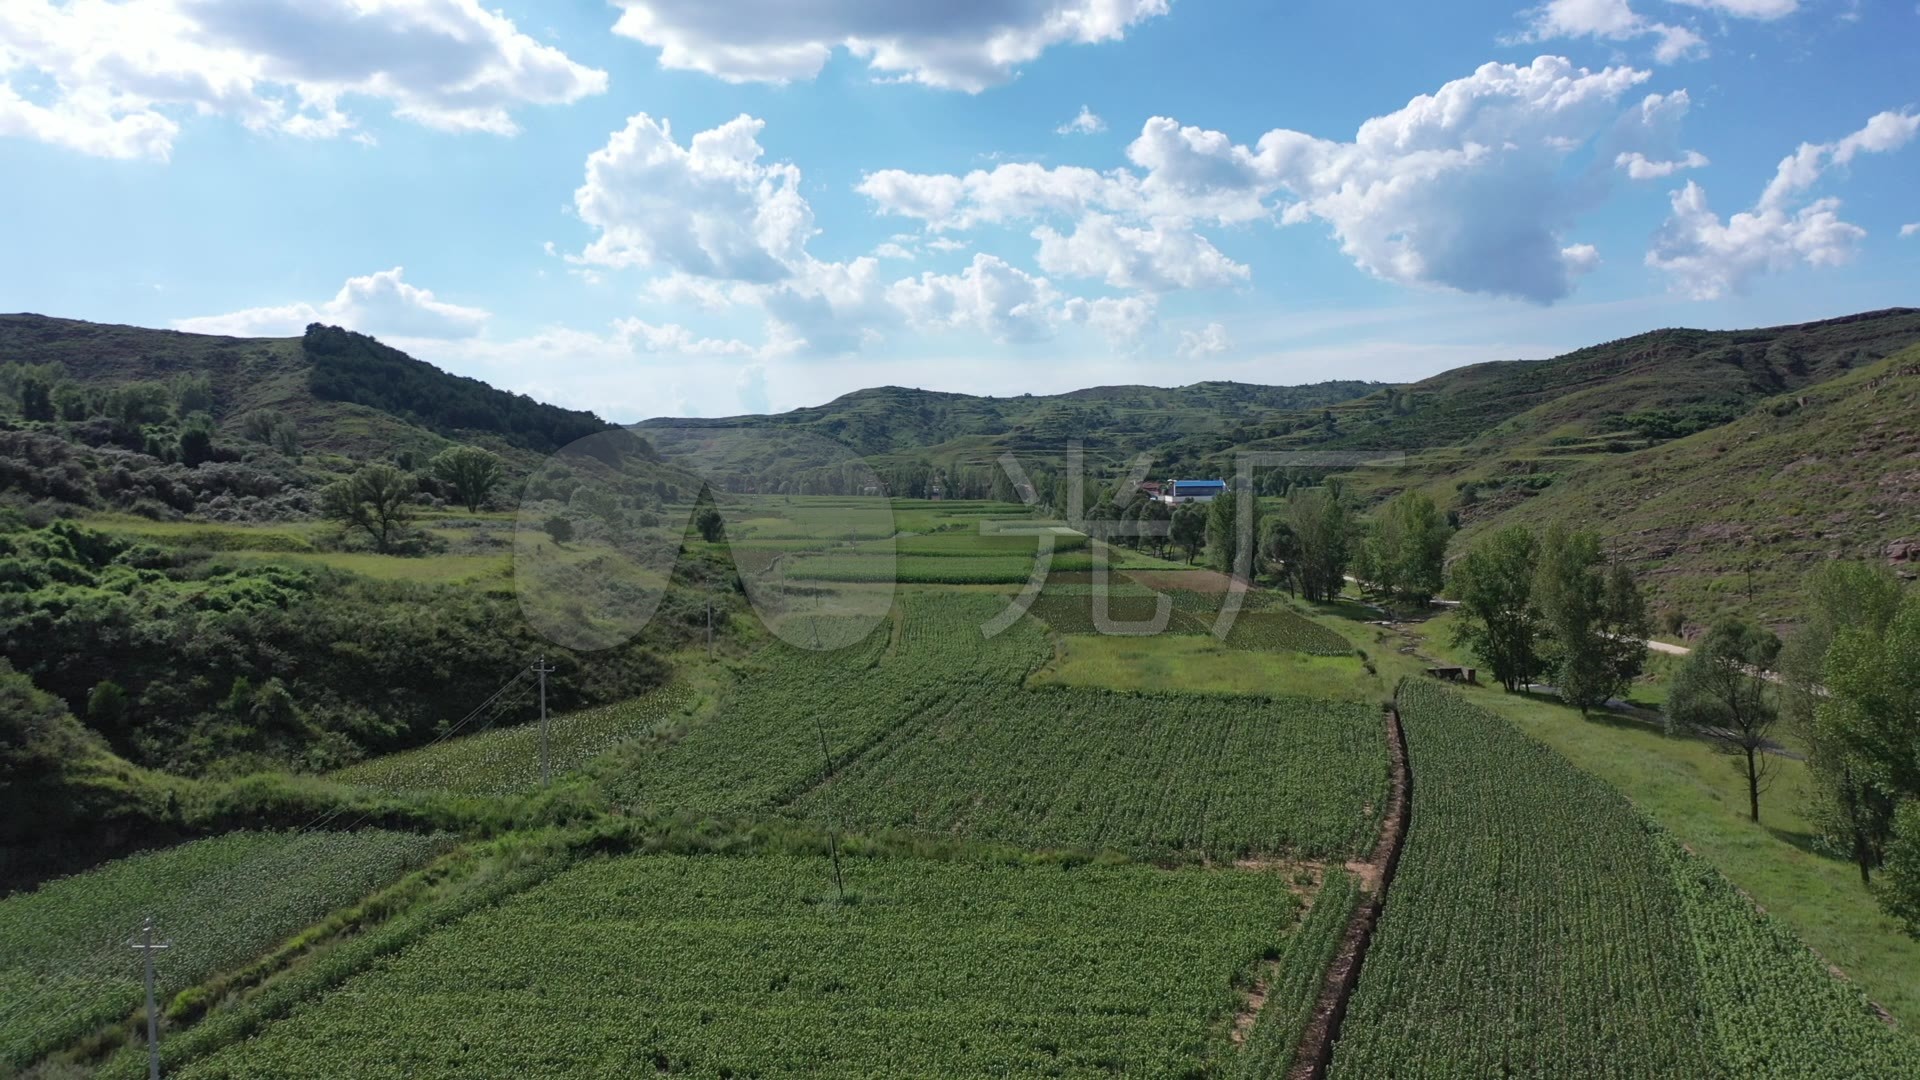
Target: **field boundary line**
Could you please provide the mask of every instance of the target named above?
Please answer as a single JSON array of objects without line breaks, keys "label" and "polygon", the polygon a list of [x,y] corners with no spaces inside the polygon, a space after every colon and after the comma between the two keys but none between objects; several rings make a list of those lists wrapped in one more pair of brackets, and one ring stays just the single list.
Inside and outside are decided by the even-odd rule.
[{"label": "field boundary line", "polygon": [[1325,1080],[1351,997],[1360,977],[1365,957],[1400,859],[1411,821],[1413,778],[1398,705],[1389,705],[1384,711],[1392,774],[1388,806],[1369,859],[1363,864],[1349,864],[1348,871],[1359,876],[1367,892],[1352,914],[1340,947],[1326,973],[1319,997],[1286,1074],[1287,1080]]}]

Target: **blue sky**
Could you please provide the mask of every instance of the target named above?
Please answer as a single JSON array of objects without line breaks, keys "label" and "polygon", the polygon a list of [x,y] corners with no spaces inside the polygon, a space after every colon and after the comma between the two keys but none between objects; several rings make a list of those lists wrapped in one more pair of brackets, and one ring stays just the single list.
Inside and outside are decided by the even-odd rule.
[{"label": "blue sky", "polygon": [[1006,395],[1120,382],[1409,380],[1468,362],[1540,356],[1661,326],[1760,326],[1920,302],[1920,87],[1913,77],[1920,12],[1909,0],[1557,0],[1549,5],[1332,3],[1283,6],[1227,0],[991,0],[965,5],[853,0],[632,0],[483,7],[468,0],[0,0],[0,309],[235,334],[288,334],[316,319],[360,328],[452,370],[622,420],[791,408],[878,383]]}]

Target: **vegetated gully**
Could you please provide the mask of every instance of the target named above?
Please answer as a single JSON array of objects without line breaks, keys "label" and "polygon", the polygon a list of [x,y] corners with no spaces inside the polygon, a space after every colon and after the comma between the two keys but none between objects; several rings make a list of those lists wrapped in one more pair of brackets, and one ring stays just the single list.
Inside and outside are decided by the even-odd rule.
[{"label": "vegetated gully", "polygon": [[1350,919],[1335,957],[1328,969],[1311,1018],[1296,1049],[1287,1080],[1324,1080],[1352,994],[1358,983],[1366,955],[1396,870],[1411,819],[1412,777],[1404,734],[1397,706],[1385,709],[1385,723],[1390,755],[1391,777],[1389,800],[1378,837],[1369,860],[1347,864],[1347,870],[1359,877],[1365,890]]}]

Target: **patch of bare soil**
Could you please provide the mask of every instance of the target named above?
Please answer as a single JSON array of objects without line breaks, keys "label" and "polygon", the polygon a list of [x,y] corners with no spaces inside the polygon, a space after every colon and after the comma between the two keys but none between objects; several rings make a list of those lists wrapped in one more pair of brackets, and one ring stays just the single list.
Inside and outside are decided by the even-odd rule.
[{"label": "patch of bare soil", "polygon": [[1139,584],[1156,591],[1169,590],[1181,590],[1210,594],[1223,594],[1229,591],[1231,580],[1229,576],[1216,570],[1196,568],[1188,570],[1129,569],[1121,572]]}]

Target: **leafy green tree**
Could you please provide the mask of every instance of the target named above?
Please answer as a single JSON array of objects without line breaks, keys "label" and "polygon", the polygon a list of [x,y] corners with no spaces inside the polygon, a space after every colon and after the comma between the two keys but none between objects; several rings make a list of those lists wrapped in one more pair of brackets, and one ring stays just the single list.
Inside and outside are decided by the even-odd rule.
[{"label": "leafy green tree", "polygon": [[173,399],[171,393],[165,385],[157,382],[135,382],[116,387],[108,394],[107,411],[109,416],[126,427],[131,428],[167,419],[170,413]]},{"label": "leafy green tree", "polygon": [[1648,654],[1646,642],[1653,632],[1647,604],[1630,570],[1621,562],[1608,567],[1602,592],[1599,645],[1603,652],[1606,673],[1609,680],[1608,696],[1625,696],[1634,682],[1644,671]]},{"label": "leafy green tree", "polygon": [[1260,553],[1262,562],[1275,571],[1291,593],[1297,594],[1299,554],[1298,538],[1287,521],[1278,516],[1264,518],[1261,523]]},{"label": "leafy green tree", "polygon": [[[1208,505],[1206,545],[1215,568],[1230,575],[1238,572],[1237,562],[1242,551],[1239,516],[1242,498],[1246,499],[1252,509],[1252,529],[1250,539],[1259,537],[1261,515],[1257,498],[1250,493],[1239,493],[1230,491],[1217,497]],[[1250,578],[1258,573],[1260,563],[1260,553],[1257,542],[1250,542],[1251,554],[1246,574]]]},{"label": "leafy green tree", "polygon": [[179,439],[179,453],[181,462],[191,468],[212,459],[214,450],[212,433],[209,427],[204,424],[193,424],[186,427],[181,433]]},{"label": "leafy green tree", "polygon": [[1460,616],[1451,633],[1455,647],[1468,647],[1509,693],[1519,690],[1542,671],[1544,664],[1536,646],[1543,618],[1533,599],[1538,560],[1538,543],[1531,530],[1514,524],[1485,537],[1456,562],[1452,569],[1450,591],[1461,603]]},{"label": "leafy green tree", "polygon": [[1839,634],[1853,629],[1884,637],[1903,599],[1900,581],[1882,564],[1837,561],[1820,564],[1802,583],[1806,617],[1783,648],[1779,659],[1781,711],[1807,748],[1807,766],[1813,785],[1809,817],[1815,822],[1826,845],[1848,857],[1858,868],[1863,885],[1870,883],[1871,871],[1882,863],[1897,807],[1891,794],[1868,783],[1866,763],[1856,761],[1847,731],[1822,721],[1820,707],[1828,698],[1824,671],[1830,649]]},{"label": "leafy green tree", "polygon": [[203,374],[183,374],[174,377],[170,384],[176,416],[184,418],[196,413],[212,413],[215,403],[212,385],[209,377]]},{"label": "leafy green tree", "polygon": [[104,679],[94,685],[88,695],[86,707],[87,720],[96,729],[111,736],[116,736],[124,733],[131,706],[130,696],[121,684],[111,679]]},{"label": "leafy green tree", "polygon": [[483,449],[464,445],[450,448],[433,458],[430,464],[432,475],[451,490],[457,500],[471,512],[479,511],[502,480],[503,472],[499,457]]},{"label": "leafy green tree", "polygon": [[83,384],[70,380],[63,380],[56,384],[51,391],[51,401],[55,412],[60,419],[73,422],[85,420],[91,411],[89,397]]},{"label": "leafy green tree", "polygon": [[[1855,841],[1867,851],[1854,853],[1857,863],[1887,849],[1895,830],[1893,820],[1904,804],[1920,798],[1920,595],[1904,595],[1896,612],[1884,618],[1882,587],[1861,575],[1857,582],[1867,590],[1854,614],[1860,624],[1839,629],[1827,651],[1822,671],[1824,696],[1815,704],[1817,738],[1815,744],[1816,780],[1825,780],[1820,771],[1837,764],[1844,769],[1850,785],[1858,789],[1853,821],[1862,834]],[[1909,881],[1902,887],[1920,890],[1920,881]]]},{"label": "leafy green tree", "polygon": [[1617,689],[1610,663],[1613,647],[1605,633],[1605,582],[1600,572],[1602,560],[1598,536],[1590,531],[1571,531],[1558,521],[1550,527],[1541,544],[1534,597],[1540,611],[1545,638],[1544,652],[1553,681],[1563,699],[1584,712],[1604,705]]},{"label": "leafy green tree", "polygon": [[725,538],[725,528],[723,516],[716,507],[709,505],[704,507],[695,515],[694,525],[704,541],[715,544]]},{"label": "leafy green tree", "polygon": [[1186,551],[1189,564],[1194,563],[1198,552],[1207,541],[1207,512],[1200,504],[1188,503],[1174,508],[1171,521],[1171,538],[1174,545]]},{"label": "leafy green tree", "polygon": [[1344,501],[1332,485],[1320,485],[1315,487],[1295,488],[1289,499],[1287,521],[1295,536],[1299,552],[1298,577],[1301,595],[1310,600],[1330,600],[1341,591],[1350,557],[1352,526]]},{"label": "leafy green tree", "polygon": [[1171,540],[1171,524],[1173,517],[1172,508],[1167,504],[1158,500],[1150,500],[1143,506],[1140,519],[1143,525],[1143,540],[1153,547],[1156,556],[1164,557]]},{"label": "leafy green tree", "polygon": [[1773,761],[1767,750],[1780,713],[1767,682],[1760,676],[1780,652],[1780,640],[1771,633],[1738,618],[1716,622],[1699,647],[1688,656],[1674,680],[1668,703],[1669,714],[1679,723],[1713,739],[1722,750],[1741,759],[1749,796],[1750,821],[1759,822],[1760,796],[1771,780]]},{"label": "leafy green tree", "polygon": [[321,504],[324,515],[339,522],[348,529],[359,529],[365,532],[380,552],[386,552],[404,531],[405,526],[412,516],[410,502],[416,487],[412,478],[394,467],[382,464],[366,465],[349,477],[329,485],[322,490]]},{"label": "leafy green tree", "polygon": [[1425,608],[1443,586],[1445,549],[1453,531],[1430,497],[1418,491],[1407,491],[1387,502],[1370,536],[1372,578],[1401,603],[1418,608]]},{"label": "leafy green tree", "polygon": [[19,389],[23,418],[32,421],[52,421],[56,415],[52,397],[52,388],[47,378],[37,369],[28,369],[27,374],[20,380]]},{"label": "leafy green tree", "polygon": [[557,514],[548,517],[543,525],[543,529],[556,544],[563,544],[572,540],[574,536],[574,530],[571,520],[563,515]]},{"label": "leafy green tree", "polygon": [[1884,910],[1900,920],[1910,936],[1920,937],[1920,799],[1908,799],[1900,804],[1891,825],[1884,864],[1884,876],[1879,893],[1879,899]]}]

